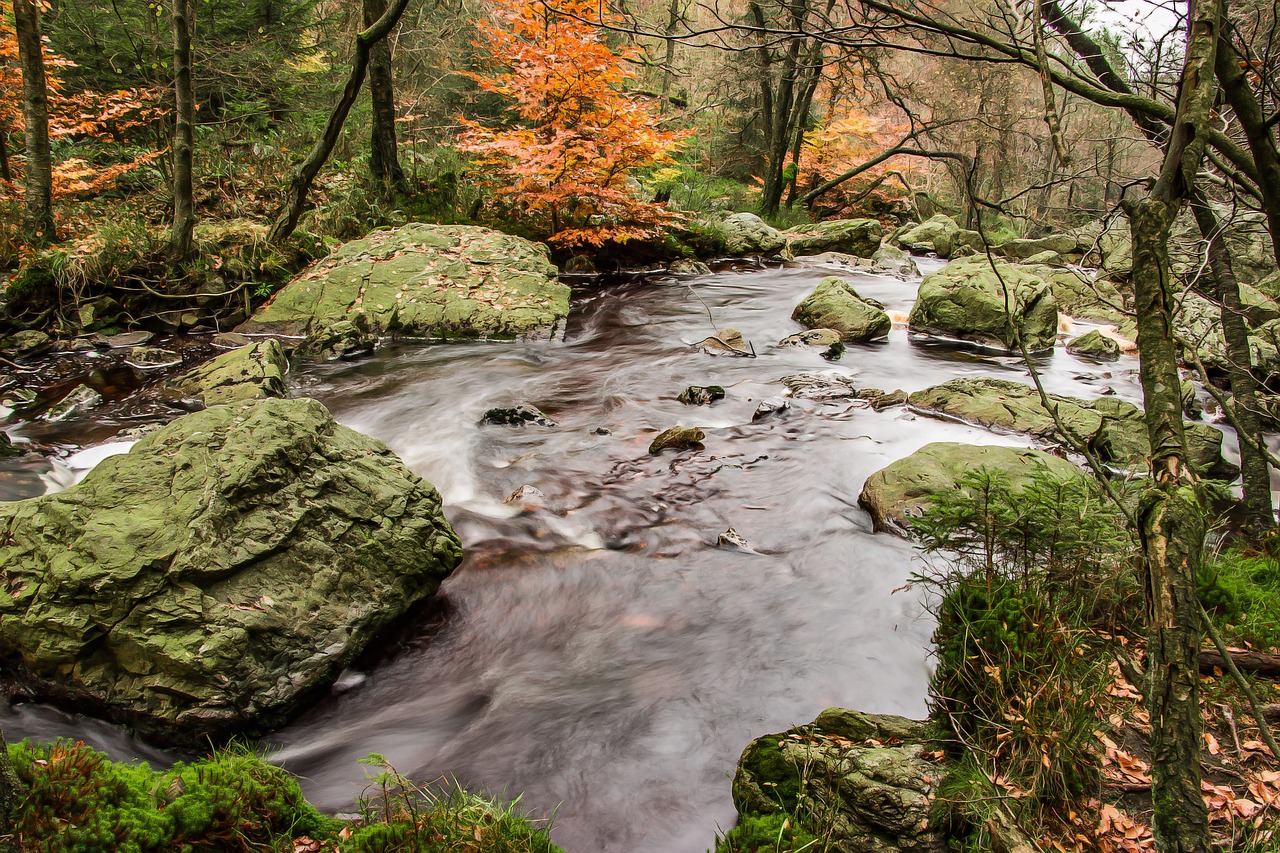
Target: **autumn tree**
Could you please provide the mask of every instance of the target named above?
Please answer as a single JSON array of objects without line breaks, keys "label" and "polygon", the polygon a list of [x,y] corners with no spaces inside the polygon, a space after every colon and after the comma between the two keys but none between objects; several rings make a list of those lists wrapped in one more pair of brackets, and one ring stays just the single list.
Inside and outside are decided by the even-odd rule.
[{"label": "autumn tree", "polygon": [[661,129],[648,104],[624,88],[633,75],[625,64],[632,54],[612,52],[597,27],[587,22],[598,14],[598,6],[589,0],[570,0],[553,10],[536,0],[498,0],[492,22],[479,22],[479,48],[498,68],[492,72],[471,74],[481,88],[507,101],[507,120],[493,125],[464,119],[459,148],[476,156],[476,168],[486,175],[492,187],[495,213],[517,216],[554,243],[567,247],[596,246],[652,236],[673,217],[663,206],[640,197],[632,177],[638,169],[669,160],[683,134]]}]

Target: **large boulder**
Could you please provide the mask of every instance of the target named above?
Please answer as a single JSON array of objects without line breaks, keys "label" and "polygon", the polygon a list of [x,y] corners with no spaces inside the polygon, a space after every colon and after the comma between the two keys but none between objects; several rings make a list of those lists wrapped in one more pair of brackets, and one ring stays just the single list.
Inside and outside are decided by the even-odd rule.
[{"label": "large boulder", "polygon": [[1000,262],[991,265],[986,258],[954,260],[944,268],[925,277],[909,317],[911,332],[955,338],[984,345],[1012,349],[1016,347],[1010,321],[1018,330],[1027,348],[1035,352],[1052,348],[1057,340],[1058,317],[1057,305],[1051,284],[1036,269]]},{"label": "large boulder", "polygon": [[785,232],[787,247],[794,256],[811,255],[829,252],[837,252],[864,258],[870,258],[879,247],[884,234],[881,224],[876,219],[853,219],[849,220],[834,220],[795,227]]},{"label": "large boulder", "polygon": [[928,724],[891,715],[877,715],[834,708],[822,712],[813,723],[756,739],[743,751],[733,782],[733,800],[742,820],[774,815],[799,821],[801,829],[827,842],[823,849],[853,853],[941,853],[947,848],[940,822],[929,820],[938,788],[947,768],[935,759],[943,754],[931,743]]},{"label": "large boulder", "polygon": [[[1221,323],[1221,311],[1216,303],[1196,293],[1185,293],[1180,299],[1174,320],[1175,328],[1180,340],[1183,358],[1190,362],[1197,358],[1211,371],[1226,372],[1230,365]],[[1276,303],[1259,291],[1246,285],[1240,285],[1242,308],[1247,326],[1257,326],[1249,329],[1250,354],[1252,367],[1262,378],[1280,372],[1280,358],[1277,354],[1274,330],[1278,319]]]},{"label": "large boulder", "polygon": [[286,395],[285,379],[288,369],[287,359],[278,341],[269,339],[227,351],[167,382],[166,395],[186,400],[197,400],[207,407],[269,397],[282,397]]},{"label": "large boulder", "polygon": [[940,442],[929,444],[907,457],[896,461],[867,478],[859,497],[859,503],[870,515],[876,530],[907,533],[911,518],[919,516],[935,495],[955,489],[965,475],[982,468],[996,469],[1007,475],[1014,487],[1026,486],[1037,471],[1043,469],[1063,483],[1087,475],[1068,461],[1039,450],[997,446],[978,446],[959,443]]},{"label": "large boulder", "polygon": [[855,343],[865,342],[886,337],[892,326],[892,321],[879,303],[861,297],[852,285],[837,277],[829,277],[821,280],[813,292],[804,298],[794,310],[792,318],[809,329],[832,329],[839,332],[843,341]]},{"label": "large boulder", "polygon": [[1076,319],[1112,324],[1122,324],[1126,319],[1124,297],[1113,282],[1090,271],[1054,267],[1040,264],[1028,264],[1023,266],[1028,274],[1038,276],[1050,284],[1059,312]]},{"label": "large boulder", "polygon": [[1098,329],[1093,329],[1067,343],[1066,350],[1071,354],[1098,361],[1113,361],[1119,359],[1121,352],[1120,345],[1114,340],[1104,335]]},{"label": "large boulder", "polygon": [[1104,273],[1120,276],[1127,276],[1132,272],[1133,253],[1130,226],[1126,217],[1120,216],[1100,221],[1094,221],[1078,228],[1073,233],[1077,241],[1078,251],[1083,254],[1082,264],[1099,268]]},{"label": "large boulder", "polygon": [[722,224],[726,252],[731,255],[772,255],[780,253],[787,246],[787,237],[779,230],[771,226],[754,213],[736,213],[725,218]]},{"label": "large boulder", "polygon": [[1055,234],[1037,238],[1020,238],[1009,240],[995,247],[995,253],[1016,261],[1026,260],[1044,252],[1051,252],[1059,256],[1067,256],[1077,253],[1077,236],[1069,234]]},{"label": "large boulder", "polygon": [[934,252],[940,257],[949,257],[952,249],[952,237],[959,230],[959,225],[950,217],[944,214],[938,214],[899,234],[896,239],[899,246],[910,251],[923,252]]},{"label": "large boulder", "polygon": [[328,337],[326,330],[343,322],[366,328],[373,334],[417,338],[467,337],[537,339],[559,335],[568,312],[569,288],[559,282],[545,246],[485,228],[414,223],[394,229],[382,230],[346,244],[290,282],[236,331],[243,333],[318,338]]},{"label": "large boulder", "polygon": [[[1037,390],[1019,382],[990,378],[960,378],[910,394],[909,405],[918,412],[961,421],[1000,431],[1026,434],[1045,441],[1058,441],[1060,437],[1053,415],[1043,406]],[[1050,393],[1049,398],[1063,424],[1078,439],[1088,445],[1102,463],[1132,471],[1145,470],[1150,449],[1143,411],[1131,403],[1114,398],[1087,400]],[[1222,457],[1223,433],[1208,424],[1188,422],[1186,429],[1191,464],[1204,476],[1232,479],[1239,471]]]},{"label": "large boulder", "polygon": [[259,732],[281,723],[309,697],[328,687],[376,633],[434,591],[461,559],[460,541],[441,513],[441,499],[432,486],[408,470],[382,443],[337,424],[324,406],[313,400],[264,399],[190,413],[140,441],[129,453],[105,459],[78,485],[56,494],[0,506],[0,563],[5,567],[6,594],[0,597],[0,656],[8,676],[33,693],[176,740],[196,741],[240,731]]}]

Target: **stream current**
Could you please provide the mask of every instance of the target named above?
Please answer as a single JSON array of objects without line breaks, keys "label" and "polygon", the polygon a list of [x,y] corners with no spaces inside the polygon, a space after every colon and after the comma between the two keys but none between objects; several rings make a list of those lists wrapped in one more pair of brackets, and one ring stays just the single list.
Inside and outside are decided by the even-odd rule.
[{"label": "stream current", "polygon": [[[916,716],[925,714],[931,625],[918,591],[902,588],[921,566],[908,542],[873,530],[855,500],[867,475],[935,440],[1025,446],[1026,439],[918,416],[901,407],[875,412],[859,403],[792,400],[790,410],[752,423],[759,400],[783,394],[782,376],[827,369],[855,377],[856,386],[912,391],[959,376],[996,376],[1030,382],[1019,359],[909,341],[900,323],[880,345],[850,346],[839,362],[825,362],[816,348],[778,348],[775,342],[799,329],[790,312],[824,275],[839,274],[902,320],[919,282],[793,263],[784,268],[733,267],[693,280],[657,278],[586,288],[576,297],[564,342],[391,347],[364,361],[301,367],[291,375],[291,392],[320,399],[345,424],[382,440],[439,490],[466,549],[464,564],[442,586],[448,612],[407,631],[377,663],[346,674],[332,693],[266,739],[272,758],[302,776],[304,792],[323,810],[348,811],[365,786],[362,756],[381,752],[402,772],[425,783],[442,777],[512,798],[535,817],[555,813],[552,835],[569,853],[702,853],[735,820],[729,784],[739,753],[752,738],[808,721],[829,705]],[[0,712],[8,738],[74,736],[114,754],[164,763],[166,756],[118,728],[25,703]],[[1139,402],[1135,358],[1099,367],[1059,348],[1038,362],[1047,390],[1089,398],[1108,393]],[[477,425],[485,409],[519,403],[539,406],[558,426],[517,428]],[[677,423],[706,430],[704,452],[647,454],[654,433]],[[709,355],[690,346],[718,328],[735,327],[753,346],[758,358]],[[687,385],[724,385],[729,396],[710,406],[684,406],[675,398]],[[541,507],[522,511],[502,499],[524,484],[544,492]],[[731,526],[759,553],[717,548],[717,536]]]}]

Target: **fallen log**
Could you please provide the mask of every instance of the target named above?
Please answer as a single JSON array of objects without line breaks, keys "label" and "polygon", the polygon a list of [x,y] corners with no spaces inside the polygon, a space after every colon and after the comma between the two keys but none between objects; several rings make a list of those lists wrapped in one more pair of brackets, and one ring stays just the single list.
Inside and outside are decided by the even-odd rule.
[{"label": "fallen log", "polygon": [[[1230,652],[1232,660],[1240,671],[1260,676],[1273,677],[1280,676],[1280,655],[1266,653],[1250,650],[1231,649]],[[1226,662],[1217,650],[1202,649],[1199,654],[1199,670],[1205,674],[1214,674],[1215,669],[1220,673],[1226,672]]]}]

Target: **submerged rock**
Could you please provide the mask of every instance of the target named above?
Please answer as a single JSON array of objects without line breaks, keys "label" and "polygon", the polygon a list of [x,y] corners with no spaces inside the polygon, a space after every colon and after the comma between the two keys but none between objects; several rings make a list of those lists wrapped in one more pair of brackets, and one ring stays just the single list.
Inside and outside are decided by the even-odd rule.
[{"label": "submerged rock", "polygon": [[1052,348],[1056,342],[1058,320],[1057,305],[1051,285],[1032,268],[998,262],[994,266],[984,258],[953,261],[941,270],[925,276],[908,320],[911,332],[955,338],[1010,350],[1016,346],[1010,320],[1029,350],[1038,351]]},{"label": "submerged rock", "polygon": [[810,255],[832,252],[847,254],[862,258],[870,258],[876,251],[885,235],[879,220],[865,218],[846,220],[833,220],[798,226],[784,233],[788,250],[795,256]]},{"label": "submerged rock", "polygon": [[873,410],[878,411],[905,404],[908,399],[908,394],[899,388],[892,391],[886,391],[876,388],[864,388],[858,390],[857,397],[866,401]]},{"label": "submerged rock", "polygon": [[725,241],[725,249],[729,255],[761,255],[766,256],[778,254],[786,247],[787,238],[781,231],[769,225],[757,215],[750,213],[737,213],[725,218],[721,226]]},{"label": "submerged rock", "polygon": [[523,512],[530,512],[545,508],[547,499],[545,493],[533,486],[527,484],[521,486],[512,492],[502,503],[516,506]]},{"label": "submerged rock", "polygon": [[907,457],[896,461],[870,476],[864,485],[857,502],[871,515],[875,530],[905,534],[909,529],[910,519],[919,515],[935,495],[953,490],[962,477],[981,468],[998,469],[1006,474],[1015,488],[1028,484],[1039,466],[1062,482],[1088,476],[1071,462],[1038,450],[995,446],[980,446],[948,442],[930,443]]},{"label": "submerged rock", "polygon": [[891,715],[877,715],[835,708],[822,712],[812,724],[755,739],[742,754],[732,783],[733,801],[740,816],[783,814],[797,821],[803,829],[824,839],[827,849],[852,853],[942,853],[947,850],[941,822],[930,820],[937,789],[947,770],[930,758],[938,752],[931,742],[929,724]]},{"label": "submerged rock", "polygon": [[43,415],[43,419],[50,422],[61,421],[88,410],[95,408],[104,402],[104,397],[97,391],[82,383],[75,388],[56,403]]},{"label": "submerged rock", "polygon": [[148,344],[154,339],[154,333],[140,329],[139,331],[125,332],[100,338],[99,344],[109,349],[130,349]]},{"label": "submerged rock", "polygon": [[703,429],[693,427],[675,426],[661,432],[653,440],[648,449],[649,455],[660,455],[664,450],[671,449],[679,451],[688,450],[699,450],[703,449],[702,441],[706,438]]},{"label": "submerged rock", "polygon": [[223,353],[169,381],[166,394],[171,400],[198,400],[206,406],[211,406],[286,395],[285,376],[288,370],[288,362],[280,345],[275,339],[266,339],[250,345]]},{"label": "submerged rock", "polygon": [[477,337],[535,339],[559,335],[568,312],[569,288],[560,283],[545,247],[524,239],[475,226],[449,226],[414,223],[373,233],[362,239],[351,241],[291,281],[236,331],[250,333],[319,338],[331,326],[364,315],[369,334],[419,338]]},{"label": "submerged rock", "polygon": [[717,329],[716,335],[706,337],[693,346],[711,354],[722,353],[737,355],[749,355],[744,338],[739,330],[732,328]]},{"label": "submerged rock", "polygon": [[[989,378],[960,378],[909,395],[909,404],[920,413],[946,417],[989,428],[1030,435],[1042,440],[1053,441],[1059,437],[1053,417],[1043,405],[1036,389],[1018,382]],[[1145,470],[1150,449],[1143,411],[1132,403],[1112,398],[1088,400],[1050,393],[1049,398],[1065,426],[1096,453],[1103,463],[1134,471]],[[1188,422],[1186,429],[1190,464],[1203,476],[1232,479],[1239,471],[1222,457],[1223,434],[1208,424]]]},{"label": "submerged rock", "polygon": [[0,544],[10,594],[0,597],[0,654],[8,673],[32,693],[175,738],[194,742],[239,731],[258,732],[281,723],[308,698],[327,687],[378,631],[433,591],[462,558],[458,538],[443,517],[439,495],[379,442],[335,423],[329,412],[315,400],[265,399],[188,414],[139,442],[129,453],[106,458],[78,485],[56,495],[0,505],[0,524],[12,534]]},{"label": "submerged rock", "polygon": [[711,386],[689,386],[677,397],[678,401],[685,405],[708,405],[714,402],[725,398],[726,392],[722,386],[715,385]]},{"label": "submerged rock", "polygon": [[1070,341],[1066,347],[1068,353],[1100,361],[1104,360],[1111,361],[1116,360],[1120,357],[1121,351],[1118,343],[1102,334],[1099,330],[1094,329]]},{"label": "submerged rock", "polygon": [[717,539],[717,547],[722,549],[737,550],[745,553],[758,554],[759,552],[752,548],[745,538],[740,535],[734,528],[731,527],[720,533]]},{"label": "submerged rock", "polygon": [[535,407],[527,404],[520,404],[512,407],[497,407],[487,410],[482,417],[481,424],[522,427],[528,425],[532,425],[544,427],[556,427],[557,423]]},{"label": "submerged rock", "polygon": [[842,342],[862,343],[887,337],[893,323],[879,302],[861,297],[851,285],[838,277],[828,277],[821,280],[813,292],[803,299],[793,311],[792,319],[810,328],[833,329],[840,333]]},{"label": "submerged rock", "polygon": [[841,341],[841,333],[835,329],[816,328],[787,336],[778,343],[778,347],[792,347],[803,346],[828,347]]},{"label": "submerged rock", "polygon": [[181,357],[177,352],[159,347],[147,346],[135,346],[126,359],[126,363],[137,368],[147,370],[175,366],[181,363]]},{"label": "submerged rock", "polygon": [[838,399],[855,398],[858,392],[849,376],[832,371],[823,372],[804,372],[783,377],[781,381],[787,388],[792,397],[823,401]]},{"label": "submerged rock", "polygon": [[788,400],[782,397],[775,396],[762,400],[757,406],[752,418],[752,422],[755,423],[775,415],[783,413],[789,410],[790,404]]}]

